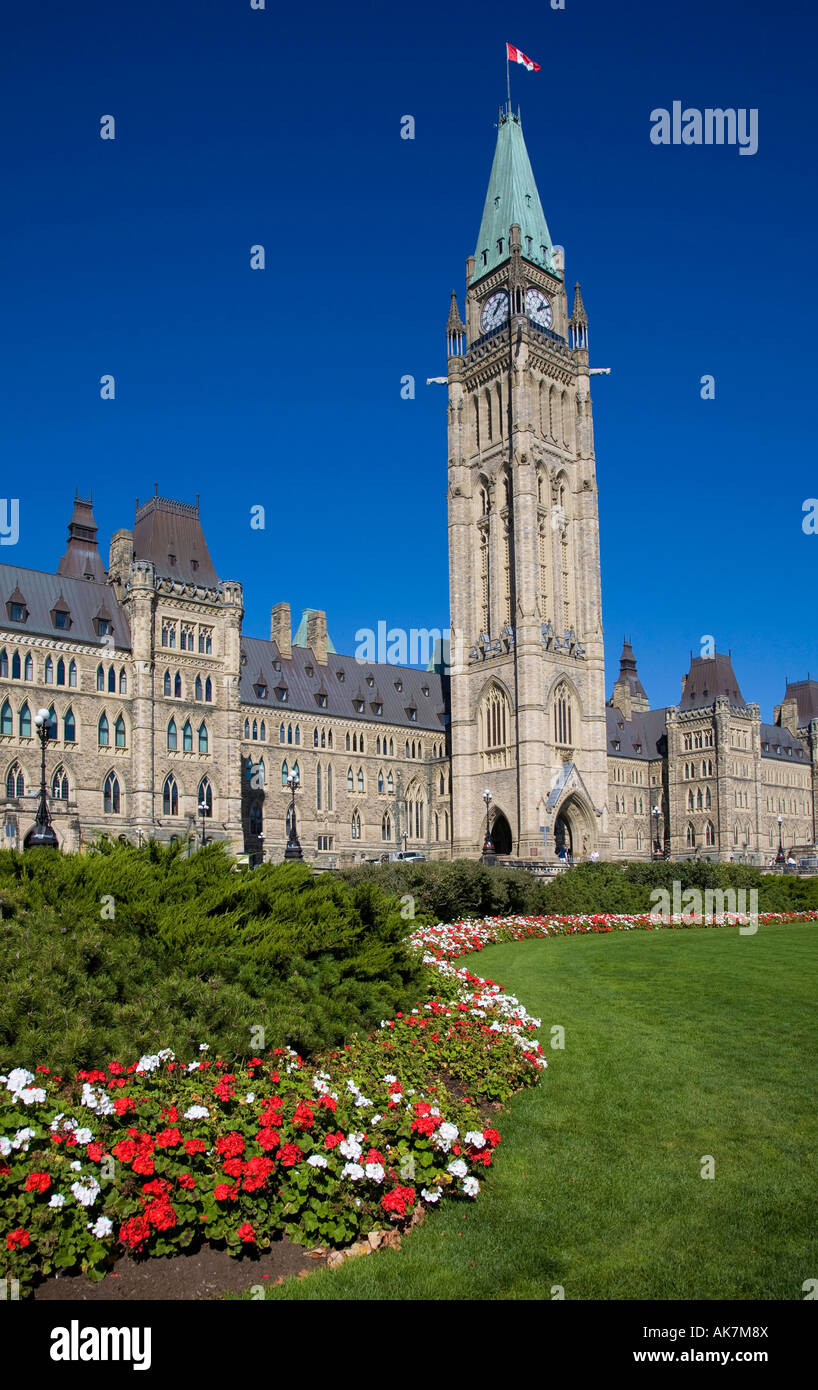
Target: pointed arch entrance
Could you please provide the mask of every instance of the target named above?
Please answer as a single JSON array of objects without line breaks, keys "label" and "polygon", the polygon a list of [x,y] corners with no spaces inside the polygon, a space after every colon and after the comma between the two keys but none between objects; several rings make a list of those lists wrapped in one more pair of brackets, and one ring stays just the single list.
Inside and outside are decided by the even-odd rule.
[{"label": "pointed arch entrance", "polygon": [[510,826],[506,817],[501,811],[495,815],[491,828],[492,840],[494,844],[494,850],[497,855],[510,855],[512,851],[512,836]]},{"label": "pointed arch entrance", "polygon": [[553,833],[554,840],[553,851],[558,859],[569,858],[574,862],[587,858],[592,851],[598,849],[598,833],[596,819],[592,809],[581,792],[572,792],[561,803],[554,820]]}]

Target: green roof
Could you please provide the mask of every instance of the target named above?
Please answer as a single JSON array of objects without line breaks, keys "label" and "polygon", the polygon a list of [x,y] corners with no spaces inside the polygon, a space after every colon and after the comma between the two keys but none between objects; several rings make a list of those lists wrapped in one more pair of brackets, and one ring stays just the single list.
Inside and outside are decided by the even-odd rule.
[{"label": "green roof", "polygon": [[[302,616],[295,634],[292,639],[292,646],[307,648],[309,645],[307,638],[308,619],[311,614],[320,610],[309,608],[302,609]],[[329,653],[336,653],[336,649],[328,633],[327,635],[327,649]]]},{"label": "green roof", "polygon": [[475,254],[475,271],[471,278],[474,283],[509,259],[509,228],[516,223],[521,229],[523,258],[558,276],[552,253],[553,247],[525,143],[519,117],[502,110],[498,127],[497,142]]}]

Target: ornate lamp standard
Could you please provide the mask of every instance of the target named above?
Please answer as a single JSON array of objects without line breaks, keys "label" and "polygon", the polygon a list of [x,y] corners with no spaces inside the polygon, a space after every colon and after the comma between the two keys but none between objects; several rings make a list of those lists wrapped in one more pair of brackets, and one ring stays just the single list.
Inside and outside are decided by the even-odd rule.
[{"label": "ornate lamp standard", "polygon": [[654,827],[654,856],[659,857],[661,853],[661,845],[659,837],[659,821],[661,813],[658,805],[653,807]]},{"label": "ornate lamp standard", "polygon": [[295,802],[295,792],[299,785],[299,776],[294,772],[288,777],[287,784],[290,789],[292,797],[290,811],[291,825],[284,856],[286,860],[292,859],[299,860],[303,859],[303,851],[297,836]]},{"label": "ornate lamp standard", "polygon": [[205,826],[205,817],[209,811],[208,803],[203,799],[199,804],[198,808],[201,818],[201,847],[203,849],[206,843]]},{"label": "ornate lamp standard", "polygon": [[260,843],[260,852],[259,850],[260,858],[260,863],[264,864],[264,832],[259,832],[257,838]]},{"label": "ornate lamp standard", "polygon": [[783,816],[779,814],[777,819],[779,830],[779,845],[775,863],[784,865],[785,859],[783,844]]},{"label": "ornate lamp standard", "polygon": [[49,710],[41,708],[35,717],[34,722],[41,745],[41,780],[38,805],[34,826],[24,838],[24,849],[41,847],[58,849],[57,837],[52,827],[50,815],[47,804],[45,768],[46,748],[50,734]]},{"label": "ornate lamp standard", "polygon": [[493,799],[492,794],[488,788],[484,790],[483,799],[486,806],[486,828],[481,857],[485,863],[494,863],[496,859],[495,847],[490,830],[490,807]]}]

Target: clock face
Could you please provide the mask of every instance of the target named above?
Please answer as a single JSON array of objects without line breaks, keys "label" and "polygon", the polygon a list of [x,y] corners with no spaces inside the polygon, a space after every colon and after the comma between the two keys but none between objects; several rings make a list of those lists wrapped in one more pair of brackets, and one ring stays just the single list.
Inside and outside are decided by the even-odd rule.
[{"label": "clock face", "polygon": [[542,327],[548,328],[552,326],[553,316],[551,304],[542,292],[534,288],[528,288],[525,294],[525,308],[526,314],[532,322]]},{"label": "clock face", "polygon": [[504,291],[498,291],[491,295],[483,306],[480,319],[481,329],[485,333],[500,326],[507,321],[509,310],[508,294]]}]

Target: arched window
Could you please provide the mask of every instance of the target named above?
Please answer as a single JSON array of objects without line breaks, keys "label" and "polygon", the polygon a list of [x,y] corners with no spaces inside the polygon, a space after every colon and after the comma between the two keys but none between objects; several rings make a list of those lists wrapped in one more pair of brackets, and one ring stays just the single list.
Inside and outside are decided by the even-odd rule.
[{"label": "arched window", "polygon": [[76,662],[72,659],[70,662],[68,670],[68,686],[75,689],[77,685],[77,669]]},{"label": "arched window", "polygon": [[383,794],[385,791],[385,783],[382,769],[379,769],[377,779],[377,785],[378,793]]},{"label": "arched window", "polygon": [[711,809],[711,792],[709,786],[705,792],[705,809]]},{"label": "arched window", "polygon": [[697,788],[696,805],[697,809],[701,810],[703,807],[703,794],[701,788]]},{"label": "arched window", "polygon": [[108,669],[107,684],[108,693],[116,693],[116,673],[112,664]]},{"label": "arched window", "polygon": [[104,670],[102,665],[100,664],[97,669],[96,678],[96,687],[97,691],[104,691],[105,687]]},{"label": "arched window", "polygon": [[317,766],[316,777],[316,808],[319,812],[322,808],[322,768],[320,762]]},{"label": "arched window", "polygon": [[21,671],[20,656],[18,652],[14,652],[12,657],[11,668],[11,675],[12,679],[20,679]]},{"label": "arched window", "polygon": [[389,743],[389,756],[394,758],[394,746],[392,738],[390,738]]},{"label": "arched window", "polygon": [[315,727],[313,733],[313,747],[316,748],[319,746],[319,731],[317,727]]},{"label": "arched window", "polygon": [[620,826],[617,839],[618,845],[619,850],[624,850],[625,846],[625,842],[624,829]]},{"label": "arched window", "polygon": [[390,772],[387,777],[387,791],[390,796],[394,793],[394,783],[393,774]]},{"label": "arched window", "polygon": [[126,745],[126,728],[124,719],[121,714],[117,718],[115,724],[115,746],[123,749]]},{"label": "arched window", "polygon": [[692,823],[688,823],[686,834],[686,842],[688,847],[694,848],[696,844],[696,834],[695,829]]},{"label": "arched window", "polygon": [[[321,732],[321,739],[320,744],[321,748],[325,748],[327,746],[327,742],[326,731],[322,729]],[[331,749],[332,746],[332,735],[331,730],[329,734],[328,745]]]},{"label": "arched window", "polygon": [[347,777],[347,787],[349,791],[354,791],[354,774],[351,765],[348,770]]},{"label": "arched window", "polygon": [[359,792],[364,792],[364,776],[363,771],[359,767],[357,775],[357,787]]},{"label": "arched window", "polygon": [[382,823],[381,832],[383,841],[391,841],[392,836],[391,831],[391,818],[389,813],[385,812],[382,818]]},{"label": "arched window", "polygon": [[205,681],[205,702],[212,702],[212,682],[210,677],[207,677]]},{"label": "arched window", "polygon": [[245,740],[249,740],[250,736],[250,729],[249,720],[245,718],[244,725],[244,736]]},{"label": "arched window", "polygon": [[167,729],[167,749],[170,751],[177,751],[177,727],[173,716],[169,722]]},{"label": "arched window", "polygon": [[202,701],[203,697],[203,685],[201,676],[197,674],[195,678],[194,686],[195,698],[196,701]]},{"label": "arched window", "polygon": [[55,771],[52,778],[51,790],[51,794],[54,799],[69,800],[69,781],[64,767],[61,764]]},{"label": "arched window", "polygon": [[435,840],[438,841],[440,837],[439,832],[439,818],[438,813],[435,813],[434,819],[435,829]]},{"label": "arched window", "polygon": [[8,678],[9,674],[9,666],[7,649],[3,648],[0,652],[0,678]]},{"label": "arched window", "polygon": [[171,697],[171,676],[169,670],[166,670],[164,674],[163,683],[163,692],[166,697]]},{"label": "arched window", "polygon": [[283,723],[281,723],[279,731],[279,740],[282,745],[285,741],[285,727]]},{"label": "arched window", "polygon": [[360,816],[357,810],[353,814],[351,820],[351,839],[359,839],[361,836],[361,827]]},{"label": "arched window", "polygon": [[106,715],[104,712],[100,717],[98,723],[98,745],[101,747],[107,747],[109,744],[109,723]]},{"label": "arched window", "polygon": [[346,735],[345,745],[346,751],[350,751],[351,747],[351,737],[348,731]]},{"label": "arched window", "polygon": [[405,755],[407,759],[411,756],[410,751],[410,744],[407,739],[405,747]]},{"label": "arched window", "polygon": [[734,826],[734,843],[736,846],[739,844],[740,834],[740,828],[737,822]]},{"label": "arched window", "polygon": [[266,741],[266,725],[264,720],[262,720],[260,726],[260,737],[261,741]]},{"label": "arched window", "polygon": [[300,726],[296,725],[295,730],[295,744],[298,745],[300,744]]},{"label": "arched window", "polygon": [[[208,778],[204,776],[199,785],[197,795],[197,804],[198,814],[208,818],[212,817],[213,811],[213,797],[212,788]],[[201,808],[203,804],[206,808],[203,814]]]},{"label": "arched window", "polygon": [[[25,658],[24,667],[24,679],[28,681],[33,681],[33,660],[30,654],[27,654]],[[74,663],[72,661],[72,667],[74,667],[74,680],[69,683],[71,684],[76,685],[76,668]]]},{"label": "arched window", "polygon": [[105,814],[120,814],[120,789],[117,776],[112,772],[108,774],[105,781],[103,791],[103,810]]},{"label": "arched window", "polygon": [[444,837],[448,842],[449,836],[449,815],[448,811],[444,811]]},{"label": "arched window", "polygon": [[567,686],[561,683],[557,688],[554,697],[554,740],[557,745],[571,745],[573,741],[573,734],[572,725],[573,721],[572,700]]},{"label": "arched window", "polygon": [[13,735],[13,720],[11,707],[7,699],[4,702],[0,711],[0,734]]},{"label": "arched window", "polygon": [[352,740],[352,751],[358,751],[358,744],[357,733],[353,733]]},{"label": "arched window", "polygon": [[252,722],[252,738],[255,742],[258,737],[258,730],[257,721],[254,719]]},{"label": "arched window", "polygon": [[178,815],[178,789],[175,779],[172,774],[169,774],[165,781],[163,789],[163,815],[175,816]]},{"label": "arched window", "polygon": [[287,743],[292,745],[293,739],[293,730],[292,725],[288,725],[287,730]]},{"label": "arched window", "polygon": [[48,736],[51,741],[56,741],[58,737],[58,725],[56,713],[53,704],[48,711],[48,716],[46,721],[46,725],[48,732]]},{"label": "arched window", "polygon": [[54,667],[52,658],[50,656],[46,658],[44,669],[44,679],[45,683],[53,683],[54,675]]},{"label": "arched window", "polygon": [[257,764],[255,769],[257,780],[257,785],[262,787],[265,783],[266,776],[264,760],[262,756]]},{"label": "arched window", "polygon": [[289,774],[288,762],[284,760],[281,766],[281,783],[282,787],[286,787],[288,782]]},{"label": "arched window", "polygon": [[[56,667],[56,684],[59,686],[65,685],[65,664],[63,658],[59,658]],[[19,678],[19,656],[17,656],[17,674]]]},{"label": "arched window", "polygon": [[327,767],[327,788],[326,807],[327,811],[333,811],[333,773],[332,768],[329,764]]},{"label": "arched window", "polygon": [[8,771],[6,781],[6,796],[9,798],[22,797],[25,793],[25,778],[19,764],[15,762]]},{"label": "arched window", "polygon": [[695,809],[694,802],[694,793],[692,787],[688,792],[687,805],[687,809],[691,810]]},{"label": "arched window", "polygon": [[24,702],[19,714],[19,736],[22,738],[31,738],[32,723],[30,709],[28,703]]},{"label": "arched window", "polygon": [[127,693],[127,675],[124,667],[120,669],[119,676],[119,693]]},{"label": "arched window", "polygon": [[174,697],[180,699],[182,698],[182,683],[180,673],[177,671],[174,676]]},{"label": "arched window", "polygon": [[63,738],[65,743],[71,743],[76,742],[76,730],[75,717],[72,708],[69,707],[64,716],[64,727]]},{"label": "arched window", "polygon": [[297,760],[294,765],[292,770],[292,774],[300,783],[301,777],[299,765]]},{"label": "arched window", "polygon": [[254,801],[250,806],[249,819],[249,830],[250,834],[257,837],[262,833],[263,825],[263,819],[261,805],[258,801]]},{"label": "arched window", "polygon": [[439,790],[441,795],[445,794],[445,779],[442,771],[439,778]]},{"label": "arched window", "polygon": [[715,846],[715,832],[714,827],[711,821],[708,821],[705,828],[705,842],[707,846]]},{"label": "arched window", "polygon": [[492,686],[485,699],[481,722],[483,727],[484,747],[487,750],[499,749],[507,747],[510,724],[508,702],[504,693],[499,687]]}]

